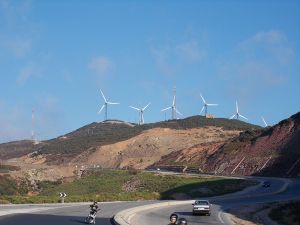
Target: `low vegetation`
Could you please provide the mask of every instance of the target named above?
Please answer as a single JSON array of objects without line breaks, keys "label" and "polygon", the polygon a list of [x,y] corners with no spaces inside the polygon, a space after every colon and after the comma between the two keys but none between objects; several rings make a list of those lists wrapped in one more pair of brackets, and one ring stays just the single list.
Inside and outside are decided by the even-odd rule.
[{"label": "low vegetation", "polygon": [[0,164],[0,173],[7,173],[11,171],[16,171],[20,170],[20,167],[15,166],[7,165]]},{"label": "low vegetation", "polygon": [[15,203],[34,203],[59,202],[59,193],[64,191],[68,195],[65,201],[70,202],[93,201],[91,200],[104,201],[127,200],[143,200],[166,199],[175,199],[178,194],[187,199],[199,197],[221,195],[237,191],[254,184],[244,180],[234,179],[198,177],[193,177],[182,175],[166,175],[135,171],[116,171],[104,170],[106,171],[90,172],[80,179],[69,183],[53,182],[43,182],[39,183],[40,191],[38,195],[29,197],[20,195],[8,196],[0,196],[0,200]]},{"label": "low vegetation", "polygon": [[23,178],[24,179],[19,178],[18,180],[14,180],[10,175],[4,174],[6,175],[0,175],[0,202],[1,200],[1,196],[10,196],[21,195],[25,195],[32,190],[30,183],[27,179]]},{"label": "low vegetation", "polygon": [[12,179],[11,179],[9,175],[0,175],[0,196],[7,195],[14,195],[18,194],[18,187],[16,182]]},{"label": "low vegetation", "polygon": [[292,201],[294,202],[284,203],[286,204],[281,204],[277,207],[271,210],[270,214],[269,215],[273,220],[278,222],[279,224],[286,225],[300,225],[300,201]]}]

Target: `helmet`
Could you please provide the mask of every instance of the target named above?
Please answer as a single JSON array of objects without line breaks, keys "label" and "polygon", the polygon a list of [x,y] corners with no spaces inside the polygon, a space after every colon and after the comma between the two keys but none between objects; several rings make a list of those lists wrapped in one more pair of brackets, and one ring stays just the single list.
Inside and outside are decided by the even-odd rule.
[{"label": "helmet", "polygon": [[178,217],[178,215],[174,213],[173,212],[170,216],[170,221],[173,219],[175,219],[175,223],[177,221]]},{"label": "helmet", "polygon": [[178,225],[187,225],[187,220],[184,218],[180,218],[178,221]]},{"label": "helmet", "polygon": [[97,201],[94,201],[93,204],[96,205],[97,203]]}]

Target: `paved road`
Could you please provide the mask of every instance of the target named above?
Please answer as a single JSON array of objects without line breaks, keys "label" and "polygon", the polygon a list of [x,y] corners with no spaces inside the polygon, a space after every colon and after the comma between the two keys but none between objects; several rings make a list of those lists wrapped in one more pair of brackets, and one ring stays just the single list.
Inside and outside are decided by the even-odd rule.
[{"label": "paved road", "polygon": [[[24,213],[20,213],[2,216],[0,218],[0,225],[73,225],[84,224],[84,218],[88,215],[89,211],[88,204],[85,203],[72,205],[67,204],[64,206],[53,206],[49,205],[46,206],[26,205],[0,206],[0,213],[9,209],[15,209],[20,211],[24,209]],[[101,210],[97,219],[96,224],[107,225],[111,225],[110,221],[113,215],[117,214],[116,213],[125,209],[141,205],[150,204],[154,203],[154,201],[149,201],[145,202],[126,202],[104,203],[101,204]],[[43,211],[28,213],[25,211],[30,209],[37,210],[38,208]]]},{"label": "paved road", "polygon": [[183,217],[187,219],[189,225],[210,224],[210,225],[223,224],[231,224],[229,217],[223,212],[230,208],[239,207],[243,205],[252,205],[271,202],[278,201],[284,201],[289,200],[300,199],[300,180],[289,180],[288,184],[286,180],[267,178],[261,178],[261,180],[269,180],[271,183],[271,187],[267,188],[259,187],[250,189],[246,192],[234,194],[226,197],[215,198],[209,198],[212,204],[212,209],[211,216],[193,216],[191,212],[192,210],[192,205],[188,204],[174,207],[165,207],[157,209],[154,209],[138,213],[130,220],[135,224],[151,225],[154,224],[166,224],[167,216],[173,213],[177,213],[179,217]]},{"label": "paved road", "polygon": [[[167,224],[169,215],[173,212],[177,212],[188,219],[190,225],[199,224],[199,222],[206,224],[227,224],[228,222],[226,218],[222,212],[228,207],[244,204],[254,204],[268,201],[293,199],[298,198],[300,199],[300,180],[293,180],[288,189],[284,193],[276,194],[285,184],[282,180],[272,179],[271,182],[271,188],[251,188],[246,192],[230,195],[230,197],[214,198],[210,199],[213,203],[213,210],[211,216],[191,216],[191,205],[186,205],[178,207],[165,207],[157,210],[153,210],[137,214],[133,219],[142,225],[152,224]],[[75,205],[64,205],[66,206],[56,205],[36,206],[22,205],[0,206],[0,215],[1,215],[1,211],[18,210],[23,213],[8,215],[0,217],[0,225],[69,225],[84,224],[84,219],[87,215],[89,211],[87,204],[77,204]],[[96,224],[103,225],[111,225],[110,220],[113,215],[122,210],[136,206],[154,203],[158,201],[150,201],[148,202],[129,202],[105,203],[100,205],[102,209],[97,219]],[[28,213],[31,209],[32,213]]]}]

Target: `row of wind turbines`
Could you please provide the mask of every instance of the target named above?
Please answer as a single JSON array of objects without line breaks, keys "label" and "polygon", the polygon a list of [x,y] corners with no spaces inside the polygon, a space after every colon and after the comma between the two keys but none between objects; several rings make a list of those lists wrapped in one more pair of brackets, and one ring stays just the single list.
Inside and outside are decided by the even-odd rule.
[{"label": "row of wind turbines", "polygon": [[[171,110],[172,116],[172,120],[177,119],[178,119],[178,115],[182,116],[182,113],[177,109],[176,100],[176,89],[174,89],[174,94],[173,98],[172,105],[165,108],[161,110],[161,112],[169,110]],[[108,101],[101,89],[100,91],[104,101],[104,103],[100,109],[98,113],[100,114],[103,110],[104,108],[105,112],[105,120],[109,119],[108,118],[108,105],[116,105],[120,104],[120,103]],[[145,123],[144,116],[144,111],[149,107],[151,103],[148,103],[145,107],[141,108],[140,108],[133,106],[128,106],[131,108],[139,112],[139,124],[141,125]],[[201,110],[200,114],[200,116],[204,110],[204,116],[208,116],[208,107],[213,106],[218,106],[218,104],[207,103],[201,93],[200,92],[200,96],[203,102],[203,106]],[[236,112],[228,119],[232,119],[236,118],[238,121],[241,117],[242,119],[249,120],[239,112],[238,102],[236,100]],[[268,125],[265,120],[264,117],[261,117],[266,128]]]}]

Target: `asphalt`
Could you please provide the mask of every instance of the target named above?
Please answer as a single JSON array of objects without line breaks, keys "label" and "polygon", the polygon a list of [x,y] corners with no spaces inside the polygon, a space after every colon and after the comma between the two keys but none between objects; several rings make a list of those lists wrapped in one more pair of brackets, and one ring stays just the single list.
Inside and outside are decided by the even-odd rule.
[{"label": "asphalt", "polygon": [[[19,213],[2,216],[0,218],[0,225],[72,225],[85,224],[84,220],[90,211],[87,203],[71,205],[73,204],[50,206],[38,205],[22,205],[0,206],[0,211],[16,209],[20,212],[24,209],[24,213]],[[111,225],[111,219],[116,213],[125,209],[141,205],[150,204],[154,201],[148,201],[146,202],[125,202],[103,203],[99,204],[101,209],[96,219],[96,224],[107,225]],[[40,211],[29,213],[25,211],[29,208],[35,210],[40,210]]]},{"label": "asphalt", "polygon": [[[212,204],[212,212],[211,216],[193,216],[191,212],[192,208],[191,204],[178,206],[158,208],[140,212],[135,214],[132,220],[135,224],[148,225],[153,225],[168,224],[169,215],[174,212],[187,219],[189,225],[200,224],[230,224],[228,218],[224,212],[231,207],[237,207],[242,205],[257,204],[268,202],[283,201],[294,199],[300,199],[300,180],[287,180],[267,178],[259,178],[262,180],[268,180],[272,183],[270,188],[257,187],[249,189],[240,193],[234,194],[228,196],[215,198],[209,198]],[[33,205],[4,205],[0,206],[0,215],[6,212],[13,213],[8,215],[0,216],[0,225],[69,225],[84,224],[84,218],[89,214],[89,209],[86,203],[81,204]],[[100,204],[101,210],[97,217],[96,224],[107,225],[111,225],[111,218],[117,213],[125,209],[143,205],[156,203],[159,201],[148,201],[146,202],[124,202],[104,203]]]},{"label": "asphalt", "polygon": [[300,180],[294,179],[289,180],[285,179],[269,178],[260,178],[261,182],[267,180],[271,182],[271,188],[265,188],[260,185],[254,188],[250,188],[249,190],[227,196],[221,197],[207,198],[212,204],[211,216],[196,216],[192,215],[192,205],[188,204],[174,207],[164,207],[157,209],[157,208],[137,213],[131,220],[132,224],[141,224],[145,225],[162,224],[166,224],[169,214],[176,213],[181,217],[185,218],[188,222],[189,225],[210,224],[231,224],[227,211],[232,208],[237,208],[243,206],[247,206],[275,202],[284,202],[284,201],[300,199]]}]

